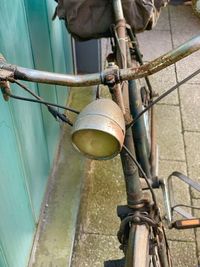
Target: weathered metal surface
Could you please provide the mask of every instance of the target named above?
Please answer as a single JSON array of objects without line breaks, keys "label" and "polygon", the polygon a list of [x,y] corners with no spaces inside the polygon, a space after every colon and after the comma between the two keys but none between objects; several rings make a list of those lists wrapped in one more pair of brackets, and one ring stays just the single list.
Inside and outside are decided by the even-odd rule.
[{"label": "weathered metal surface", "polygon": [[89,86],[94,85],[101,84],[101,77],[99,73],[95,74],[75,75],[69,75],[57,73],[48,72],[35,70],[28,69],[20,67],[17,67],[14,76],[17,79],[36,82],[40,83],[53,84],[66,86],[72,86],[76,87],[83,86]]},{"label": "weathered metal surface", "polygon": [[124,105],[122,93],[121,86],[119,83],[117,84],[113,87],[113,92],[112,97],[115,103],[116,102],[118,104],[121,109],[123,114],[125,115],[126,113],[125,107]]},{"label": "weathered metal surface", "polygon": [[[90,103],[79,115],[76,121],[75,121],[72,133],[72,141],[74,142],[75,146],[79,148],[84,154],[90,158],[101,159],[107,159],[111,158],[115,156],[119,153],[122,148],[124,140],[125,130],[125,124],[123,115],[120,109],[116,103],[109,99],[99,99]],[[113,152],[110,146],[112,145],[106,142],[107,143],[107,147],[103,149],[105,154],[99,154],[98,151],[93,151],[94,149],[98,150],[98,147],[102,152],[102,147],[104,142],[105,136],[102,136],[103,140],[101,139],[103,143],[101,145],[98,141],[97,137],[99,132],[107,134],[110,141],[110,143],[114,142],[119,144]],[[82,143],[78,145],[76,141],[76,135],[80,133],[79,138],[80,138],[85,134],[88,138],[84,137],[84,148]],[[91,131],[95,132],[94,136]],[[90,152],[93,154],[88,154]],[[86,149],[83,151],[82,149]],[[109,135],[111,138],[110,140]],[[112,152],[112,154],[109,153]]]}]

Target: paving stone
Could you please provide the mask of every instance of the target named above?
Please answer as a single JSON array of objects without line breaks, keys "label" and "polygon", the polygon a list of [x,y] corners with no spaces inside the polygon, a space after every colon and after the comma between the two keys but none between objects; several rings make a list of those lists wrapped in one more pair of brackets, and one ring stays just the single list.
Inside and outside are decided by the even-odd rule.
[{"label": "paving stone", "polygon": [[[189,177],[195,181],[199,182],[200,183],[200,142],[200,133],[192,132],[185,132],[184,135],[185,140],[186,154],[188,167]],[[200,198],[200,192],[199,194],[196,190],[192,190],[192,196],[195,198]]]},{"label": "paving stone", "polygon": [[181,104],[182,116],[184,130],[193,131],[200,131],[200,122],[199,118],[200,110],[200,84],[186,84],[188,85],[181,86],[180,89],[180,100]]},{"label": "paving stone", "polygon": [[[200,57],[200,51],[197,51],[192,54],[177,62],[176,64],[176,68],[178,81],[180,81],[182,80],[191,74],[195,71],[199,69],[200,67],[199,61],[196,59]],[[191,38],[187,35],[185,36],[179,33],[176,33],[174,39],[173,38],[174,47],[177,47],[182,44],[189,40]],[[200,81],[200,76],[198,73],[198,75],[194,77],[186,83],[199,83]]]},{"label": "paving stone", "polygon": [[[160,160],[159,168],[160,172],[160,177],[162,177],[167,178],[170,174],[171,176],[172,172],[176,171],[180,172],[184,174],[187,174],[186,167],[186,163],[184,162],[176,161]],[[185,204],[189,204],[190,203],[190,199],[188,187],[183,183],[178,180],[179,179],[173,178],[173,187],[175,195],[176,200],[177,198],[177,203],[180,203],[178,202],[183,201],[183,195],[184,197],[184,201],[186,201]]]},{"label": "paving stone", "polygon": [[[176,81],[175,66],[173,65],[149,77],[154,91],[155,91],[160,95],[169,89],[174,85],[176,84]],[[158,103],[163,103],[167,104],[178,105],[179,103],[177,90],[174,91],[174,92],[170,94]]]},{"label": "paving stone", "polygon": [[[168,16],[168,10],[164,8],[162,12],[164,16],[161,16],[157,25],[153,31],[147,31],[137,35],[139,42],[141,51],[143,55],[143,61],[150,61],[171,50],[172,48],[170,33],[168,25],[169,25]],[[150,75],[150,80],[154,89],[160,94],[168,89],[176,83],[175,69],[173,65],[164,70],[151,76]],[[174,92],[167,97],[160,102],[163,103],[178,104],[177,92]],[[167,26],[163,28],[163,25]],[[166,29],[161,31],[160,29]]]},{"label": "paving stone", "polygon": [[[154,29],[156,30],[149,31],[143,32],[145,33],[138,34],[138,38],[140,46],[141,51],[143,55],[143,60],[145,61],[149,61],[155,59],[161,55],[171,50],[172,49],[172,45],[171,40],[170,31],[163,31],[159,30],[158,26]],[[176,83],[176,79],[175,70],[174,66],[170,66],[164,70],[157,73],[151,76],[150,75],[150,80],[155,91],[159,93],[160,94],[165,91],[171,87]],[[178,104],[178,101],[177,92],[175,91],[160,102],[160,103],[177,104]],[[163,19],[165,21],[168,15],[167,10],[164,12],[165,16]],[[159,22],[158,25],[160,25]]]},{"label": "paving stone", "polygon": [[[172,31],[172,36],[174,47],[176,47],[181,44],[185,42],[194,36],[198,34],[199,34],[200,23],[200,19],[195,16],[192,11],[190,7],[177,6],[177,7],[170,8],[171,19]],[[198,51],[182,60],[176,63],[178,80],[180,81],[200,67],[199,61],[196,59],[200,57],[200,52]],[[193,83],[200,82],[200,75],[198,75],[188,82]]]},{"label": "paving stone", "polygon": [[[115,237],[111,236],[100,235],[90,234],[84,234],[79,236],[76,242],[75,251],[72,263],[72,267],[102,267],[105,260],[118,259],[122,258],[123,255],[118,248],[118,242]],[[170,240],[169,245],[170,243],[171,252],[173,259],[174,266],[179,267],[197,267],[196,253],[195,244],[194,242],[171,242]]]},{"label": "paving stone", "polygon": [[[193,54],[183,59],[176,63],[177,77],[179,82],[181,81],[185,78],[190,75],[194,72],[198,70],[200,68],[200,64],[198,60],[196,59],[200,57],[200,51],[198,51]],[[186,83],[197,84],[195,83],[200,83],[200,74],[199,74],[195,76],[190,80]]]},{"label": "paving stone", "polygon": [[155,59],[160,56],[169,51],[172,49],[172,45],[171,40],[170,31],[163,31],[157,30],[153,30],[151,31],[147,31],[137,35],[139,42],[141,53],[142,51],[144,61],[149,61]]},{"label": "paving stone", "polygon": [[[200,20],[197,18],[193,16],[192,18],[188,19],[184,19],[184,16],[180,17],[179,18],[180,22],[179,23],[179,27],[173,27],[173,23],[172,26],[172,35],[174,47],[176,47],[184,43],[193,37],[199,34]],[[200,67],[199,62],[197,59],[200,55],[200,51],[198,51],[176,63],[178,80],[180,81],[190,74],[192,73]],[[197,75],[191,80],[187,83],[193,83],[200,82],[200,75]],[[190,21],[192,20],[193,22]]]},{"label": "paving stone", "polygon": [[193,11],[191,6],[182,6],[181,5],[177,6],[169,7],[170,19],[171,23],[172,37],[174,42],[177,46],[177,41],[180,36],[186,40],[199,33],[199,31],[200,21],[198,17],[194,15]]},{"label": "paving stone", "polygon": [[155,25],[154,30],[162,30],[162,31],[166,30],[170,30],[169,17],[169,15],[168,6],[165,7],[161,9],[161,13],[157,22],[156,27]]},{"label": "paving stone", "polygon": [[73,258],[72,265],[70,266],[75,267],[102,267],[105,260],[108,260],[119,259],[123,257],[123,255],[119,249],[119,244],[117,238],[116,238],[112,236],[98,235],[92,234],[83,234],[78,236],[78,240],[76,241],[75,252]]},{"label": "paving stone", "polygon": [[157,131],[159,150],[160,155],[160,159],[179,160],[185,160],[183,138],[181,132],[181,123],[179,107],[166,105],[157,105],[156,108]]},{"label": "paving stone", "polygon": [[[184,162],[172,161],[160,160],[159,167],[159,177],[164,178],[166,179],[172,172],[177,171],[182,172],[180,173],[186,174],[186,163]],[[191,204],[190,196],[188,187],[177,179],[173,179],[173,187],[176,204],[180,203],[185,204]],[[166,223],[166,230],[167,236],[170,240],[191,241],[195,241],[194,231],[190,229],[183,231],[184,230],[179,231],[175,229],[170,229],[169,231]],[[166,212],[164,206],[163,200],[163,196],[161,190],[156,190],[159,205],[161,209],[161,215],[165,215]],[[180,219],[180,217],[175,215],[173,219]],[[183,198],[184,195],[184,200]]]},{"label": "paving stone", "polygon": [[121,164],[119,157],[117,157],[110,161],[93,161],[92,166],[92,170],[90,171],[88,184],[85,190],[84,200],[85,204],[82,208],[82,217],[81,228],[84,233],[113,234],[115,236],[118,230],[120,221],[116,213],[116,206],[122,204],[126,204],[126,200],[125,187],[122,173]]},{"label": "paving stone", "polygon": [[[186,174],[186,164],[183,160],[183,162],[179,161],[163,160],[160,160],[159,163],[159,177],[166,180],[172,172],[177,171]],[[190,198],[188,194],[188,189],[182,182],[180,185],[180,182],[178,180],[173,183],[174,187],[175,195],[178,202],[182,200],[182,196],[183,194],[186,198],[185,199],[187,204],[190,203]]]},{"label": "paving stone", "polygon": [[190,40],[192,38],[198,35],[199,33],[196,29],[195,33],[189,34],[190,33],[186,34],[182,34],[181,32],[177,32],[173,33],[173,37],[172,41],[173,39],[173,44],[174,48],[175,48]]},{"label": "paving stone", "polygon": [[195,242],[169,242],[169,243],[171,250],[170,249],[171,253],[173,262],[173,266],[178,267],[197,267],[196,248]]}]

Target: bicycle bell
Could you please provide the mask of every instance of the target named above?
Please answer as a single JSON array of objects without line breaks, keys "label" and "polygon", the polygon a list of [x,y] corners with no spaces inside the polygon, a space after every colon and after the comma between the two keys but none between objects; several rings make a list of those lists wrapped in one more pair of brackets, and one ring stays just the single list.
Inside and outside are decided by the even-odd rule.
[{"label": "bicycle bell", "polygon": [[121,110],[117,104],[113,101],[109,99],[99,99],[92,102],[84,108],[77,118],[74,124],[72,132],[72,142],[75,147],[86,156],[90,158],[99,160],[104,159],[108,159],[112,158],[118,154],[122,148],[124,140],[125,132],[125,123],[123,115]]}]

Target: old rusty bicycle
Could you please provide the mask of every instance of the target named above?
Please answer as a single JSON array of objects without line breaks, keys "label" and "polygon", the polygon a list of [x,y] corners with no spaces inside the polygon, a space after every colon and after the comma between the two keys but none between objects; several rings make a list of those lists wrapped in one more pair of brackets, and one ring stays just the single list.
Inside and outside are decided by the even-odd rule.
[{"label": "old rusty bicycle", "polygon": [[[97,159],[109,159],[120,153],[124,175],[127,195],[127,205],[118,207],[117,212],[121,222],[117,235],[125,256],[118,260],[105,262],[105,266],[109,267],[114,266],[123,267],[172,266],[169,249],[163,225],[163,219],[160,214],[154,188],[162,188],[166,210],[166,218],[169,228],[186,229],[200,226],[200,220],[185,212],[180,205],[174,205],[172,179],[176,177],[199,191],[200,186],[189,178],[182,174],[177,172],[172,173],[167,180],[161,180],[157,171],[157,159],[156,144],[154,128],[155,124],[153,106],[171,92],[200,72],[199,70],[192,74],[160,96],[156,97],[148,80],[148,76],[161,70],[194,52],[200,48],[200,36],[195,37],[179,47],[147,64],[143,64],[136,37],[125,21],[121,1],[113,0],[113,7],[115,18],[115,24],[112,28],[113,34],[113,52],[108,58],[108,67],[100,73],[84,75],[66,75],[28,69],[7,63],[3,57],[0,58],[0,83],[5,101],[10,97],[20,98],[12,94],[9,88],[9,83],[16,83],[27,90],[18,80],[22,80],[41,83],[74,86],[78,87],[105,84],[111,94],[112,100],[102,99],[97,91],[97,99],[86,107],[78,116],[72,131],[72,141],[77,149],[90,158]],[[73,126],[68,118],[54,109],[52,103],[48,103],[32,93],[38,103],[45,104],[50,112],[55,117]],[[146,83],[145,89],[137,88],[135,80],[145,77]],[[184,219],[177,221],[172,220],[174,211],[182,214]]]}]

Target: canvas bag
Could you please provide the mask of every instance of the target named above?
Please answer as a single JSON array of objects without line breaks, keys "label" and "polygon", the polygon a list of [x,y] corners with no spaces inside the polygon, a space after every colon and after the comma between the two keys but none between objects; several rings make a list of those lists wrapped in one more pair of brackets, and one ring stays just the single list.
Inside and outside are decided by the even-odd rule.
[{"label": "canvas bag", "polygon": [[[73,37],[80,40],[86,40],[98,38],[111,36],[110,26],[114,23],[114,17],[112,4],[112,0],[54,0],[58,3],[55,14],[61,19],[65,20],[66,27]],[[150,30],[156,23],[159,16],[161,7],[164,6],[167,0],[122,0],[124,14],[126,21],[131,27],[135,33],[144,31],[145,30]]]}]

